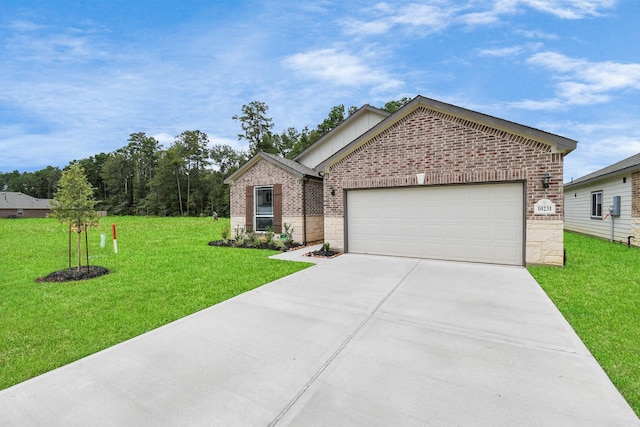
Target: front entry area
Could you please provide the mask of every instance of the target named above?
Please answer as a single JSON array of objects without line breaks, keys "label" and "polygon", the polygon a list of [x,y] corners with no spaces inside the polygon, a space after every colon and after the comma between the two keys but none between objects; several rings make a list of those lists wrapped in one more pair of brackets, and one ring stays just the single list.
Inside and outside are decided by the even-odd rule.
[{"label": "front entry area", "polygon": [[511,265],[524,265],[524,188],[521,182],[476,184],[348,190],[346,194],[346,252],[372,254]]}]

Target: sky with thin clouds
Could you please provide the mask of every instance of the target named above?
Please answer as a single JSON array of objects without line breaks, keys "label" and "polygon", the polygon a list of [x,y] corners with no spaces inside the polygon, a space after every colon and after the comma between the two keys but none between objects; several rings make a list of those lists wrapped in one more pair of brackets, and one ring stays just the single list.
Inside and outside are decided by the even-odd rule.
[{"label": "sky with thin clouds", "polygon": [[106,0],[3,0],[0,9],[0,172],[38,170],[50,165],[64,168],[70,161],[113,151],[125,145],[131,132],[146,132],[168,147],[180,132],[198,129],[208,134],[212,143],[226,143],[239,150],[247,146],[236,138],[241,128],[232,118],[246,104],[255,100],[266,102],[278,132],[288,128],[316,127],[335,105],[381,107],[388,101],[421,95],[577,140],[579,147],[565,158],[565,182],[640,152],[640,3],[636,0],[510,0],[338,1]]}]

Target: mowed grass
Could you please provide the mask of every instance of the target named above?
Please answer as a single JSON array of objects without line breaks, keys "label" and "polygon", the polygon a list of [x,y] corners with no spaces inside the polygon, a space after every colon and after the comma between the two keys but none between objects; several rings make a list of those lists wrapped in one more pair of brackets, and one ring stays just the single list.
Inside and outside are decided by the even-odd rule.
[{"label": "mowed grass", "polygon": [[530,272],[557,306],[633,409],[640,417],[640,249],[572,233],[565,232],[565,248],[567,252],[567,263],[565,268],[543,267],[529,267]]},{"label": "mowed grass", "polygon": [[[151,330],[160,326],[307,267],[312,264],[267,259],[276,251],[211,247],[207,243],[221,238],[221,227],[230,225],[228,219],[215,222],[210,218],[107,217],[102,219],[99,228],[89,231],[90,263],[108,268],[112,273],[92,280],[62,283],[36,283],[35,279],[68,267],[67,227],[51,219],[0,220],[0,390]],[[118,253],[114,255],[111,235],[111,223],[117,226]],[[100,237],[103,232],[106,236],[106,248],[101,248]]]}]

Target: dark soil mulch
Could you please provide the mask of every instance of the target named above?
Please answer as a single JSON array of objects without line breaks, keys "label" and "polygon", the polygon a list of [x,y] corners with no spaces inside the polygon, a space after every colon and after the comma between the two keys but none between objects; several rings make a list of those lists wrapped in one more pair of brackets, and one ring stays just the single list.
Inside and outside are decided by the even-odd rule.
[{"label": "dark soil mulch", "polygon": [[82,266],[79,272],[77,267],[74,267],[50,273],[49,275],[36,279],[36,282],[58,282],[77,281],[99,277],[109,273],[109,270],[100,266],[90,266],[89,268]]},{"label": "dark soil mulch", "polygon": [[283,251],[287,251],[294,250],[300,247],[305,246],[300,243],[285,244],[285,246],[278,246],[274,244],[270,244],[265,242],[261,242],[258,246],[253,246],[250,241],[245,241],[242,246],[236,245],[234,240],[219,240],[215,241],[211,241],[207,244],[211,246],[228,247],[246,248],[253,249],[266,249]]},{"label": "dark soil mulch", "polygon": [[333,251],[331,250],[328,251],[320,249],[322,250],[318,250],[306,253],[305,256],[312,257],[317,257],[332,258],[336,256],[340,255],[340,252]]}]

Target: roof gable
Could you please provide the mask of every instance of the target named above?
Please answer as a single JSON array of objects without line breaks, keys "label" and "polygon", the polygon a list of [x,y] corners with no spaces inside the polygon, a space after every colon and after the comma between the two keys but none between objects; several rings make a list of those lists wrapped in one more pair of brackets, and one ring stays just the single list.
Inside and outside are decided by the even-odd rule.
[{"label": "roof gable", "polygon": [[578,142],[567,138],[530,127],[459,107],[421,96],[417,96],[410,102],[391,115],[318,165],[315,169],[322,171],[334,164],[365,143],[394,125],[420,107],[494,129],[534,140],[551,146],[553,151],[567,154],[576,148]]},{"label": "roof gable", "polygon": [[392,114],[369,105],[365,105],[359,109],[344,120],[337,126],[294,158],[294,160],[310,168],[315,168],[316,165],[330,157],[336,152]]},{"label": "roof gable", "polygon": [[292,160],[281,157],[276,155],[263,152],[258,152],[257,154],[243,165],[236,171],[224,180],[224,184],[230,184],[256,164],[260,160],[264,160],[271,163],[298,178],[310,177],[311,178],[321,179],[321,178],[318,172]]},{"label": "roof gable", "polygon": [[565,187],[569,187],[575,185],[584,183],[609,176],[619,173],[635,171],[636,170],[640,170],[640,153],[637,154],[601,169],[591,173],[565,184]]}]

